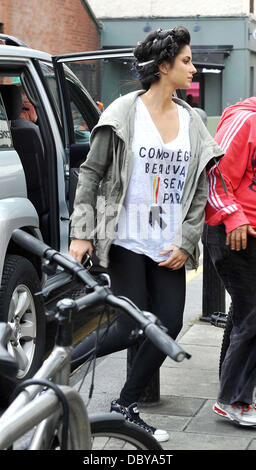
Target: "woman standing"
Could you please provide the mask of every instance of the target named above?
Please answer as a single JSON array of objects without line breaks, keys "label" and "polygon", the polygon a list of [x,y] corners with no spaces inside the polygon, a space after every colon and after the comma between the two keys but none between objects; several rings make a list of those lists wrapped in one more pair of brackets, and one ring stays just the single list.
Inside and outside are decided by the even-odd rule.
[{"label": "woman standing", "polygon": [[[175,340],[182,327],[185,293],[185,263],[196,269],[198,262],[198,244],[204,224],[204,210],[207,200],[206,165],[212,158],[224,154],[211,137],[196,112],[184,102],[173,97],[175,89],[189,89],[196,69],[193,65],[190,45],[190,34],[183,26],[166,31],[158,30],[149,34],[134,50],[135,64],[143,89],[118,98],[103,113],[91,136],[91,148],[87,160],[81,166],[72,219],[70,254],[81,261],[86,252],[92,255],[94,248],[102,266],[108,267],[114,294],[128,296],[141,310],[149,310],[148,300],[153,311],[168,330],[169,335]],[[148,382],[165,360],[165,355],[154,346],[149,340],[145,339],[139,348],[130,375],[121,392],[120,397],[111,403],[111,410],[124,414],[126,418],[143,427],[159,441],[168,440],[168,432],[150,426],[140,419],[137,402]],[[126,315],[117,313],[114,321],[108,329],[103,326],[100,331],[101,340],[97,353],[98,357],[132,346],[136,340],[130,333],[138,326]],[[82,363],[95,345],[95,331],[75,348],[73,354],[73,369]],[[92,214],[97,211],[97,225],[94,229]]]}]

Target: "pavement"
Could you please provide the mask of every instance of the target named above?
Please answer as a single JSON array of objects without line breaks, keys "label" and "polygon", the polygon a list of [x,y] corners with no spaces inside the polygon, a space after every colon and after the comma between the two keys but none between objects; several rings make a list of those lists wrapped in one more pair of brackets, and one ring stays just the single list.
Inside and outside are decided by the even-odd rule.
[{"label": "pavement", "polygon": [[[242,428],[225,419],[214,414],[212,408],[217,396],[219,384],[218,372],[220,348],[223,334],[223,330],[197,318],[185,326],[178,339],[178,343],[188,352],[192,355],[191,359],[177,363],[168,357],[160,369],[160,402],[152,406],[140,406],[141,417],[148,423],[168,431],[170,436],[169,441],[161,444],[164,450],[230,450],[256,450],[256,428]],[[122,351],[100,359],[96,366],[93,395],[88,404],[88,392],[91,382],[92,370],[87,376],[82,385],[79,381],[74,387],[81,387],[80,391],[90,413],[108,412],[110,401],[117,397],[126,377],[126,351]]]}]

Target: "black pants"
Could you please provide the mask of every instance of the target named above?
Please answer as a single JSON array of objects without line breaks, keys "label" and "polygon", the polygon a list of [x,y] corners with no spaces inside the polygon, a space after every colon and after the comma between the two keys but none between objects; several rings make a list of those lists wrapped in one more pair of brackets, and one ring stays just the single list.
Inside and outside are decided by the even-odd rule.
[{"label": "black pants", "polygon": [[219,396],[218,398],[221,403],[230,404],[239,401],[251,404],[253,397],[253,391],[256,384],[256,239],[248,235],[247,249],[238,251],[231,250],[230,247],[225,245],[226,234],[224,225],[219,226],[205,226],[203,241],[206,245],[214,265],[227,290],[231,297],[232,301],[232,310],[233,326],[230,339],[230,345],[227,351],[222,367]]},{"label": "black pants", "polygon": [[[110,252],[110,264],[109,273],[111,277],[112,289],[115,295],[122,295],[128,297],[142,310],[149,310],[149,301],[151,311],[157,316],[168,330],[170,336],[175,340],[182,327],[185,298],[185,268],[174,271],[164,267],[160,267],[150,258],[115,245],[112,245]],[[138,349],[132,369],[120,395],[121,402],[125,405],[137,402],[151,378],[167,357],[146,338]],[[134,344],[136,340],[131,338],[130,333],[139,326],[126,314],[121,312],[116,314],[115,320],[107,331],[108,327],[103,325],[100,330],[100,345],[96,356],[100,357],[124,349]],[[91,350],[95,346],[96,331],[87,336],[74,350],[72,357],[72,370],[83,362],[78,358]]]}]

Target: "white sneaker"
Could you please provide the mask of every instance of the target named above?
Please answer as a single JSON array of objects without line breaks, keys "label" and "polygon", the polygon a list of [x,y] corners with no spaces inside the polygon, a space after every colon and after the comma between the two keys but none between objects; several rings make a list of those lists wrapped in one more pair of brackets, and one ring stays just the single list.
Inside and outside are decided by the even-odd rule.
[{"label": "white sneaker", "polygon": [[256,426],[256,408],[252,405],[235,403],[231,405],[222,404],[217,401],[213,407],[213,411],[220,416],[227,418],[242,426]]},{"label": "white sneaker", "polygon": [[164,442],[169,440],[169,435],[167,431],[161,429],[157,429],[154,427],[149,425],[144,421],[140,418],[139,411],[137,407],[137,403],[132,404],[126,408],[118,403],[118,399],[111,402],[111,407],[110,412],[114,411],[123,414],[128,421],[133,423],[139,426],[147,432],[151,434],[158,442]]}]

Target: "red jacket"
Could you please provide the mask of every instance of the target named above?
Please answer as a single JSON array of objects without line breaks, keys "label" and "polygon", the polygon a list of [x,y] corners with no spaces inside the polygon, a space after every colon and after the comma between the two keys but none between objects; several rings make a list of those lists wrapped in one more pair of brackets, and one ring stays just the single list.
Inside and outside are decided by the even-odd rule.
[{"label": "red jacket", "polygon": [[[215,140],[223,150],[225,154],[217,166],[215,164],[208,172],[208,179],[209,189],[208,200],[206,208],[206,222],[210,225],[218,225],[224,222],[227,233],[244,224],[249,224],[256,229],[256,96],[226,108],[222,115],[216,133]],[[220,176],[220,172],[226,184],[227,190],[226,194]]]}]

